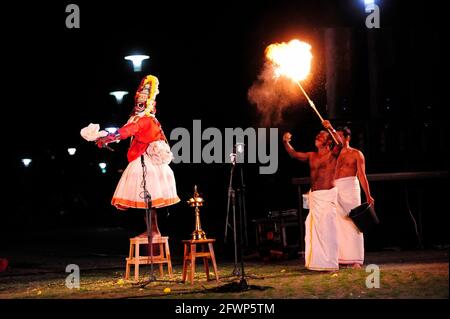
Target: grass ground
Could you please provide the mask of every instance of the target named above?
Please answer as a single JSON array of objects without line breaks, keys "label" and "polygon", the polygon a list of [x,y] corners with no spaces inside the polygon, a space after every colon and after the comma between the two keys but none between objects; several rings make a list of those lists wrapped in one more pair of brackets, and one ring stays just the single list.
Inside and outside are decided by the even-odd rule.
[{"label": "grass ground", "polygon": [[[67,259],[47,256],[44,263],[37,262],[33,256],[0,274],[0,299],[22,299],[35,298],[58,299],[129,298],[156,298],[179,299],[183,298],[218,299],[248,298],[253,299],[336,299],[372,299],[387,298],[391,299],[416,298],[449,299],[449,274],[448,251],[418,251],[412,252],[367,253],[366,264],[373,263],[378,265],[380,270],[380,288],[366,288],[366,279],[369,273],[362,269],[343,269],[334,273],[326,273],[309,271],[304,268],[300,260],[264,262],[255,260],[245,262],[248,283],[256,288],[239,292],[221,292],[219,288],[237,279],[231,275],[233,263],[219,262],[219,274],[222,281],[218,284],[214,281],[207,281],[202,266],[198,265],[193,286],[181,282],[181,263],[174,263],[174,275],[171,280],[167,275],[143,288],[130,281],[123,281],[124,265],[122,258],[80,257],[74,262]],[[80,289],[68,289],[65,285],[66,276],[65,267],[69,263],[76,263],[80,265]],[[142,267],[141,272],[144,281],[149,272],[148,267]]]}]

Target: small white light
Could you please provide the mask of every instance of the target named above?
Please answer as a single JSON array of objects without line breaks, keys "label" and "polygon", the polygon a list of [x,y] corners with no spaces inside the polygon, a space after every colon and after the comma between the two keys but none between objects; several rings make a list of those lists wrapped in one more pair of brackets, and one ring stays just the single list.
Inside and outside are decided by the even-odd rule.
[{"label": "small white light", "polygon": [[21,160],[24,166],[27,167],[29,166],[32,161],[32,159],[26,158],[25,158]]},{"label": "small white light", "polygon": [[242,143],[236,143],[236,152],[239,153],[243,153],[244,151],[244,145],[246,144]]},{"label": "small white light", "polygon": [[123,100],[123,97],[129,93],[126,91],[113,91],[109,93],[110,95],[114,96],[118,104],[121,104]]},{"label": "small white light", "polygon": [[104,170],[106,169],[107,164],[103,162],[102,162],[98,164],[101,169]]},{"label": "small white light", "polygon": [[113,134],[117,132],[118,128],[116,127],[108,127],[104,129],[109,133]]},{"label": "small white light", "polygon": [[67,150],[69,154],[69,155],[73,156],[76,152],[76,148],[68,148]]},{"label": "small white light", "polygon": [[130,56],[126,56],[125,59],[128,60],[132,61],[133,65],[134,71],[137,72],[141,71],[142,65],[142,61],[151,58],[147,55],[128,55]]},{"label": "small white light", "polygon": [[375,0],[364,0],[365,8],[365,12],[368,13],[369,13],[375,10]]}]

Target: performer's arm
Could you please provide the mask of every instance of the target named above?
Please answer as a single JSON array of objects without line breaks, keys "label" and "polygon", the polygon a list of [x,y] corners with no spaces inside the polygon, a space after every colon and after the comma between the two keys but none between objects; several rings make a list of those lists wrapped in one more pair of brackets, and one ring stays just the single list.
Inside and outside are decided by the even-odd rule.
[{"label": "performer's arm", "polygon": [[283,136],[283,142],[284,146],[290,157],[297,159],[301,161],[308,161],[310,157],[310,152],[307,152],[307,153],[295,151],[295,150],[291,145],[290,143],[292,136],[289,132],[286,132]]},{"label": "performer's arm", "polygon": [[139,126],[138,123],[132,122],[123,126],[123,127],[118,130],[118,134],[120,135],[120,139],[125,139],[136,134],[139,130]]},{"label": "performer's arm", "polygon": [[131,122],[125,125],[121,128],[115,133],[109,133],[107,136],[99,138],[96,141],[97,146],[100,148],[106,147],[108,145],[107,144],[124,139],[128,138],[129,136],[133,136],[139,129],[139,125],[136,123]]},{"label": "performer's arm", "polygon": [[[117,133],[111,133],[104,137],[102,137],[96,140],[96,143],[99,148],[103,148],[109,143],[120,140],[125,139],[131,136],[135,136],[137,140],[143,143],[149,143],[156,140],[160,139],[162,130],[160,128],[155,122],[154,120],[149,117],[144,116],[135,121],[128,123],[119,129],[118,128]],[[145,134],[140,134],[136,135],[140,130]]]},{"label": "performer's arm", "polygon": [[117,133],[110,133],[104,137],[102,137],[98,138],[95,142],[96,144],[99,148],[103,148],[105,147],[111,149],[109,150],[113,150],[107,146],[110,143],[120,140],[120,135]]},{"label": "performer's arm", "polygon": [[365,171],[365,159],[363,153],[359,151],[357,151],[357,175],[364,192],[366,196],[367,201],[369,204],[373,204],[374,200],[371,195],[369,185]]},{"label": "performer's arm", "polygon": [[[162,131],[161,131],[160,127],[156,124],[155,120],[150,117],[142,117],[136,122],[127,124],[117,131],[120,135],[120,139],[124,139],[130,136],[134,136],[139,141],[143,143],[150,143],[157,140],[161,138],[160,136]],[[136,133],[140,132],[140,134]]]}]

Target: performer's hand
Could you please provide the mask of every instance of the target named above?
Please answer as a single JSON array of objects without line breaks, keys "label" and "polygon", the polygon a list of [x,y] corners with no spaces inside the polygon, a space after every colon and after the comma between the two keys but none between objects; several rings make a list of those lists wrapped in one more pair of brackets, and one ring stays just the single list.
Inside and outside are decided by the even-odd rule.
[{"label": "performer's hand", "polygon": [[116,135],[111,133],[107,135],[108,136],[98,138],[95,142],[98,147],[101,148],[105,147],[107,144],[112,142],[116,140]]},{"label": "performer's hand", "polygon": [[331,124],[328,120],[324,120],[322,123],[323,127],[328,130],[333,130],[333,128]]},{"label": "performer's hand", "polygon": [[373,206],[375,201],[373,197],[369,195],[367,198],[367,202],[371,205]]},{"label": "performer's hand", "polygon": [[286,132],[285,134],[284,132],[283,138],[283,142],[286,142],[287,143],[291,141],[292,135],[290,132]]},{"label": "performer's hand", "polygon": [[106,137],[102,137],[98,138],[95,142],[98,148],[102,148],[107,144],[106,141]]}]

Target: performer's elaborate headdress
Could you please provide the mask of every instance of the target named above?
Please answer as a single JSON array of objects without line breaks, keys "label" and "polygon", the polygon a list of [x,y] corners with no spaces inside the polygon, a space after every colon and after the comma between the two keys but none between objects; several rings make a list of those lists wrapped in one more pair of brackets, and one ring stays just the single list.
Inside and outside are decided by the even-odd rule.
[{"label": "performer's elaborate headdress", "polygon": [[[156,102],[155,101],[156,96],[159,92],[158,89],[159,81],[157,77],[152,75],[147,75],[141,82],[136,92],[135,97],[135,101],[134,112],[139,113],[145,111],[146,114],[156,113],[154,112],[156,111],[155,106]],[[147,96],[146,100],[142,100],[142,94],[146,94]]]}]

